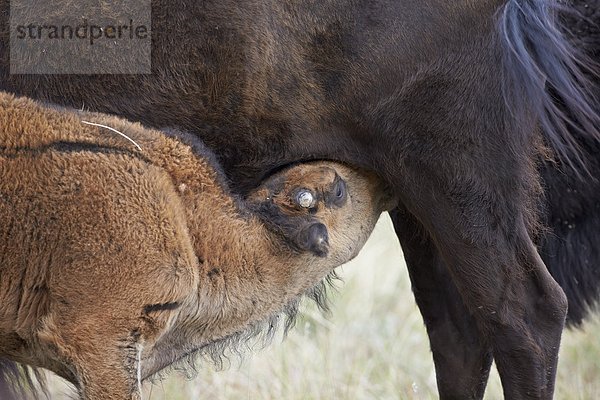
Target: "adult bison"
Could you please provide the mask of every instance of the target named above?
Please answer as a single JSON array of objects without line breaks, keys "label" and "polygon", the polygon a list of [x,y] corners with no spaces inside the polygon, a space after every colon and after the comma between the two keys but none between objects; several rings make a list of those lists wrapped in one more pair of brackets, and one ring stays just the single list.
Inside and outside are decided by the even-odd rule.
[{"label": "adult bison", "polygon": [[[551,0],[371,1],[347,0],[252,0],[238,1],[156,0],[152,2],[152,75],[9,75],[8,0],[1,0],[2,40],[0,51],[0,89],[72,106],[121,115],[154,127],[175,126],[198,134],[218,155],[237,191],[246,192],[272,171],[298,160],[334,159],[378,172],[401,199],[392,217],[407,260],[415,296],[427,326],[435,363],[439,391],[442,398],[482,398],[492,358],[497,362],[506,398],[552,398],[558,349],[567,309],[566,295],[548,273],[534,243],[544,241],[557,256],[545,258],[554,270],[570,276],[563,259],[577,256],[578,238],[595,229],[590,225],[579,226],[577,235],[565,232],[565,242],[544,238],[537,214],[542,193],[538,163],[557,154],[562,164],[546,169],[547,185],[586,187],[571,197],[550,197],[549,223],[557,222],[566,201],[574,213],[598,213],[578,206],[596,201],[590,174],[600,169],[595,163],[585,163],[598,150],[598,114],[593,110],[587,74],[595,74],[589,58],[573,47],[557,27],[555,9],[560,2]],[[50,18],[78,5],[64,0],[36,6],[30,13]],[[586,253],[592,266],[599,254],[592,249]],[[582,309],[574,296],[575,320]],[[579,168],[564,177],[559,169]]]}]

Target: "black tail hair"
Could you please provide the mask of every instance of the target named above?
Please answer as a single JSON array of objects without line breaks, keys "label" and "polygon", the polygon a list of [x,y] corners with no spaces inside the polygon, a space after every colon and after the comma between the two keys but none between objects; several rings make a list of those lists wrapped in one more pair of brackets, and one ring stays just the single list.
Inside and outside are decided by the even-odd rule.
[{"label": "black tail hair", "polygon": [[48,399],[48,393],[44,377],[39,370],[26,367],[12,361],[0,358],[0,399],[5,400],[15,400],[32,399],[39,400],[41,395]]},{"label": "black tail hair", "polygon": [[[597,59],[600,52],[600,10],[589,10],[589,6],[600,8],[600,1],[570,1],[560,4],[558,0],[509,0],[502,10],[500,29],[506,52],[504,68],[510,78],[505,91],[506,102],[520,118],[526,101],[539,117],[545,136],[567,168],[558,169],[553,163],[544,163],[541,170],[546,192],[546,201],[543,212],[544,222],[551,230],[540,242],[540,253],[550,272],[566,293],[569,302],[568,323],[579,326],[588,313],[600,304],[600,124],[600,102],[600,77]],[[584,175],[577,167],[583,168]]]},{"label": "black tail hair", "polygon": [[577,171],[584,171],[589,175],[584,157],[582,157],[577,139],[571,133],[576,132],[582,136],[595,140],[600,140],[600,114],[595,107],[597,102],[592,89],[594,85],[591,77],[598,76],[600,69],[598,63],[573,44],[566,35],[564,28],[559,25],[559,16],[577,13],[575,8],[557,0],[509,0],[501,10],[499,30],[505,47],[504,68],[506,74],[504,95],[507,103],[516,118],[528,118],[525,113],[535,113],[549,143],[556,153],[560,161]]}]

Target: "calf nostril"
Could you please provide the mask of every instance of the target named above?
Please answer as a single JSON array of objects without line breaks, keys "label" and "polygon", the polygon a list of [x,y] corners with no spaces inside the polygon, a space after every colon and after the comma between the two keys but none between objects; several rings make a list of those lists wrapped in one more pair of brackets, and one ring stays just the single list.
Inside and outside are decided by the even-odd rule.
[{"label": "calf nostril", "polygon": [[312,225],[310,229],[311,233],[311,237],[312,237],[314,242],[320,244],[327,244],[328,242],[328,233],[327,229],[325,225],[321,223],[317,223],[317,224]]},{"label": "calf nostril", "polygon": [[329,240],[327,228],[323,223],[316,223],[303,230],[299,241],[303,249],[311,252],[320,257],[326,256],[328,252]]}]

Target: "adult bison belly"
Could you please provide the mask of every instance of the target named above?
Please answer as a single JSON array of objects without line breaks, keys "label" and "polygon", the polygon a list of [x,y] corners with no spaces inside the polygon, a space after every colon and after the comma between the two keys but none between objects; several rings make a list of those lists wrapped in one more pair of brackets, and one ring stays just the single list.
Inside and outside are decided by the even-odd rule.
[{"label": "adult bison belly", "polygon": [[[6,91],[77,108],[114,114],[158,128],[172,127],[195,133],[218,154],[232,181],[244,189],[253,186],[272,169],[301,159],[335,158],[363,165],[359,144],[346,130],[340,134],[341,110],[338,106],[342,99],[345,63],[349,38],[345,36],[343,22],[331,26],[330,13],[317,4],[311,12],[323,16],[302,29],[298,26],[273,32],[273,25],[284,25],[283,4],[276,3],[271,10],[264,10],[264,2],[251,1],[245,2],[226,1],[206,3],[186,0],[152,2],[152,74],[142,75],[11,75],[9,57],[9,0],[0,0],[0,90]],[[63,6],[41,4],[32,14],[32,22],[41,13],[52,20],[51,16],[60,16],[68,2],[62,1]]]},{"label": "adult bison belly", "polygon": [[[10,92],[77,108],[114,114],[160,129],[174,127],[197,134],[219,157],[233,183],[243,190],[253,186],[270,171],[288,163],[313,159],[332,159],[375,170],[391,181],[398,172],[398,160],[421,151],[428,154],[433,138],[420,134],[425,125],[446,127],[445,119],[456,120],[456,96],[472,96],[471,102],[481,109],[496,109],[500,94],[494,77],[500,75],[497,46],[481,45],[490,41],[495,29],[493,15],[497,7],[484,2],[476,8],[444,2],[428,8],[417,2],[358,2],[343,0],[316,2],[272,1],[267,0],[204,2],[193,0],[152,1],[152,38],[151,75],[11,75],[9,59],[9,0],[0,0],[0,89]],[[71,2],[63,0],[59,4],[38,2],[32,20],[41,14],[46,21],[63,15]],[[448,128],[440,144],[461,146],[465,138]],[[471,65],[486,66],[470,72],[468,81],[455,74],[459,63],[469,70]],[[479,81],[478,93],[473,93],[472,80]],[[478,124],[497,126],[495,122],[477,120]],[[437,114],[440,121],[430,122]]]}]

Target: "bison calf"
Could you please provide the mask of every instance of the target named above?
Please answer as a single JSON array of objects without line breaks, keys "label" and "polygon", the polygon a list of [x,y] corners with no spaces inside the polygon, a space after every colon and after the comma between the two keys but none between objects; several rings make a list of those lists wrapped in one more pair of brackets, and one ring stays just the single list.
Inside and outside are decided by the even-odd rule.
[{"label": "bison calf", "polygon": [[49,369],[76,385],[82,399],[139,399],[141,381],[184,357],[227,341],[271,318],[315,288],[336,267],[354,257],[368,237],[381,212],[392,204],[383,192],[380,181],[373,176],[338,164],[323,162],[297,165],[274,174],[244,200],[232,195],[214,157],[202,144],[179,133],[148,130],[136,124],[105,115],[76,112],[42,106],[30,100],[0,93],[0,359]]}]

